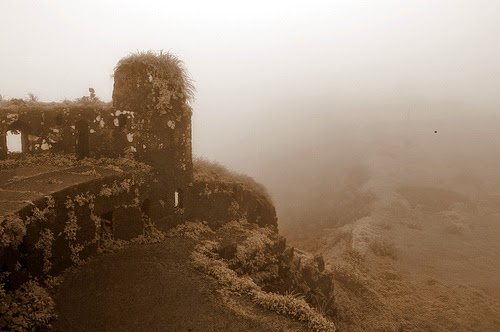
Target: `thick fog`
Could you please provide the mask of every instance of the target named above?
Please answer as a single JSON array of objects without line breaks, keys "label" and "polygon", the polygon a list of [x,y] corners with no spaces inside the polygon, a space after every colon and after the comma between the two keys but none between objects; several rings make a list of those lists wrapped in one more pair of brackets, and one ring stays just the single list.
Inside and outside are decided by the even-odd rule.
[{"label": "thick fog", "polygon": [[286,198],[295,193],[299,197],[311,187],[332,183],[342,168],[354,163],[371,164],[377,154],[394,154],[393,162],[414,150],[431,163],[446,157],[496,161],[497,116],[500,99],[500,42],[500,24],[497,15],[500,6],[497,1],[254,1],[243,4],[230,1],[180,1],[176,4],[157,1],[100,1],[70,2],[9,1],[3,0],[0,12],[0,94],[5,98],[24,98],[29,91],[43,101],[72,99],[88,94],[88,87],[93,87],[100,99],[111,100],[113,67],[119,59],[131,52],[150,49],[171,51],[185,62],[197,89],[194,111],[194,154],[217,160],[231,168],[254,176],[268,186],[279,207],[297,202]]},{"label": "thick fog", "polygon": [[286,235],[288,243],[324,257],[326,266],[335,271],[335,299],[341,326],[345,331],[497,331],[500,317],[500,223],[500,19],[500,2],[496,0],[417,0],[219,1],[62,1],[0,0],[0,94],[3,99],[26,98],[30,92],[42,101],[70,100],[87,95],[91,86],[102,101],[111,101],[114,67],[121,57],[139,50],[170,51],[184,61],[197,89],[193,102],[193,154],[216,161],[236,171],[249,174],[267,187],[277,207],[280,233]]}]

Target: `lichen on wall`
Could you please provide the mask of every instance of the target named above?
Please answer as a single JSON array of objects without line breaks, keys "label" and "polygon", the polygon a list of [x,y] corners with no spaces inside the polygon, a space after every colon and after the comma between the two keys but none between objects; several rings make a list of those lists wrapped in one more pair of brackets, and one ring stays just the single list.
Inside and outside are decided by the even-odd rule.
[{"label": "lichen on wall", "polygon": [[[30,202],[17,212],[0,218],[0,265],[3,271],[11,271],[6,284],[15,289],[32,276],[44,281],[47,276],[56,275],[69,266],[79,265],[91,255],[97,251],[102,240],[102,216],[107,214],[113,216],[114,211],[124,208],[135,209],[138,213],[138,222],[141,227],[134,236],[143,235],[143,222],[140,204],[151,192],[150,184],[151,168],[134,161],[126,162],[122,159],[112,159],[95,160],[87,159],[80,162],[74,161],[75,167],[67,169],[65,176],[74,176],[76,180],[86,175],[89,180],[65,187],[61,181],[62,190]],[[76,166],[77,164],[93,165],[94,172],[76,172],[70,170],[87,169],[90,166]],[[110,220],[117,224],[121,222],[120,217]],[[121,218],[131,219],[130,214]],[[109,174],[101,177],[100,173]]]},{"label": "lichen on wall", "polygon": [[120,60],[115,68],[114,79],[113,104],[114,108],[122,112],[134,112],[134,120],[132,124],[136,153],[137,158],[166,171],[169,177],[180,176],[184,182],[189,181],[192,172],[191,121],[192,111],[189,101],[193,99],[194,88],[186,69],[178,58],[169,53],[157,53],[150,51],[132,54]]},{"label": "lichen on wall", "polygon": [[[31,104],[9,105],[0,106],[0,157],[4,159],[9,158],[9,153],[5,138],[8,131],[17,131],[21,133],[22,141],[22,152],[33,154],[46,152],[59,153],[85,153],[79,157],[100,156],[116,157],[124,154],[128,146],[126,136],[131,130],[125,122],[122,128],[114,125],[118,117],[112,107],[108,105],[85,105],[57,103],[46,104],[42,103],[29,103]],[[125,117],[132,117],[134,114],[126,114]],[[84,145],[88,146],[85,151]]]}]

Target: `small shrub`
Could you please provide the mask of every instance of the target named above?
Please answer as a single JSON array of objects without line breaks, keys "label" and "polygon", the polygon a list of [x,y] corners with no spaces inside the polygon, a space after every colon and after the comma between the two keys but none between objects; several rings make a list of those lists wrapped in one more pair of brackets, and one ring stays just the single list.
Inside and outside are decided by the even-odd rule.
[{"label": "small shrub", "polygon": [[26,227],[22,219],[18,216],[13,214],[7,216],[0,220],[0,247],[10,247],[8,246],[17,247],[21,242],[26,233]]},{"label": "small shrub", "polygon": [[86,105],[87,104],[100,104],[103,102],[96,96],[95,91],[93,88],[89,88],[89,96],[82,96],[81,98],[77,98],[74,103]]},{"label": "small shrub", "polygon": [[36,95],[31,92],[28,92],[27,95],[28,96],[27,101],[29,102],[36,103],[40,100],[39,99]]},{"label": "small shrub", "polygon": [[262,271],[263,268],[271,264],[276,263],[276,260],[270,252],[274,243],[267,233],[254,232],[241,244],[237,245],[234,259],[231,260],[231,265],[236,268],[238,272],[254,273],[252,272]]}]

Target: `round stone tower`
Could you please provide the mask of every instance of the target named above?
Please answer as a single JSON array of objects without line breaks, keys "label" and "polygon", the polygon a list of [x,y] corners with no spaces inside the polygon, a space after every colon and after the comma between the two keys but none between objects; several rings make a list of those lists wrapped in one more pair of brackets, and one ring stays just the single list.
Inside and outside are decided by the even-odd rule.
[{"label": "round stone tower", "polygon": [[138,160],[153,166],[158,175],[159,185],[169,192],[168,197],[169,205],[177,209],[182,208],[182,197],[188,190],[188,186],[192,179],[192,161],[191,124],[192,110],[188,103],[192,97],[194,89],[182,63],[178,58],[169,53],[142,52],[130,55],[120,60],[115,69],[114,78],[113,104],[117,117],[115,125],[127,129],[126,137],[129,143],[129,151]]}]

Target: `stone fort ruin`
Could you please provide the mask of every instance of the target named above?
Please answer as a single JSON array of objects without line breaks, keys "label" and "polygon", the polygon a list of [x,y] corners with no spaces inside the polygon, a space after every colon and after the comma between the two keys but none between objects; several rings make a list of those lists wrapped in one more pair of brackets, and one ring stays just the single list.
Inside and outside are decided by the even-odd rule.
[{"label": "stone fort ruin", "polygon": [[[211,173],[197,174],[193,172],[191,110],[189,100],[193,94],[193,89],[180,61],[170,54],[138,53],[121,59],[115,69],[112,105],[99,102],[91,89],[91,95],[77,102],[49,103],[37,103],[14,99],[0,104],[0,269],[10,273],[5,282],[8,288],[15,288],[30,278],[43,278],[49,275],[56,275],[69,266],[80,263],[99,249],[105,238],[115,240],[128,240],[154,235],[156,229],[168,229],[186,220],[203,220],[216,227],[227,221],[244,217],[250,222],[277,229],[276,210],[265,193],[253,189],[243,182],[223,180]],[[9,150],[7,139],[20,142],[18,152]]]}]

